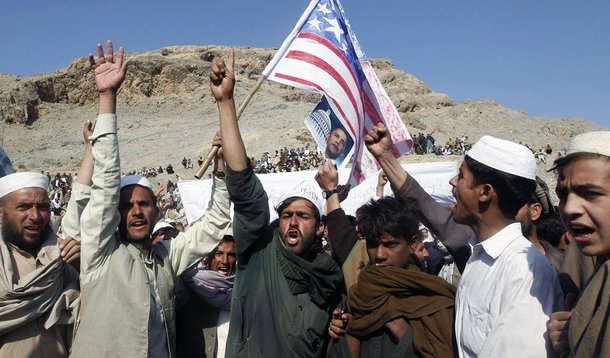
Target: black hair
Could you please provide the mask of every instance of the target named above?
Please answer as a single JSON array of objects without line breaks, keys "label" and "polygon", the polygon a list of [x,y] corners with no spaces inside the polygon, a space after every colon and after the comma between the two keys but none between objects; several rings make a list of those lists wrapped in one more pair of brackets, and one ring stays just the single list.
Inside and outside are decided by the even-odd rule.
[{"label": "black hair", "polygon": [[552,246],[558,247],[563,236],[566,233],[567,229],[563,223],[558,213],[554,212],[547,217],[543,218],[539,220],[536,227],[538,239],[543,240],[549,242]]},{"label": "black hair", "polygon": [[411,245],[413,237],[419,238],[419,228],[420,216],[415,201],[411,199],[407,200],[403,200],[390,196],[386,196],[377,200],[372,199],[357,209],[356,216],[356,224],[358,228],[358,232],[369,242],[377,242],[380,237],[385,234],[389,235],[395,238],[401,238]]},{"label": "black hair", "polygon": [[581,152],[576,152],[578,153],[573,153],[566,156],[561,157],[555,160],[552,167],[547,171],[554,171],[558,174],[561,170],[561,169],[572,162],[582,158],[604,158],[610,161],[610,157],[602,154],[595,153]]},{"label": "black hair", "polygon": [[467,166],[472,173],[475,185],[486,184],[490,184],[494,189],[497,194],[499,207],[504,216],[514,218],[521,207],[527,203],[535,193],[536,185],[536,181],[500,171],[483,164],[472,158],[466,155],[464,161]]},{"label": "black hair", "polygon": [[281,217],[281,215],[282,211],[292,203],[298,200],[305,200],[307,201],[314,212],[314,216],[316,224],[317,225],[319,225],[321,221],[320,214],[320,213],[317,207],[309,200],[303,197],[298,196],[294,196],[286,199],[276,206],[275,209],[279,217]]},{"label": "black hair", "polygon": [[213,249],[206,255],[205,262],[207,268],[211,270],[211,265],[214,257],[218,250],[218,247],[223,244],[229,242],[235,243],[234,237],[230,235],[224,235],[223,237]]}]

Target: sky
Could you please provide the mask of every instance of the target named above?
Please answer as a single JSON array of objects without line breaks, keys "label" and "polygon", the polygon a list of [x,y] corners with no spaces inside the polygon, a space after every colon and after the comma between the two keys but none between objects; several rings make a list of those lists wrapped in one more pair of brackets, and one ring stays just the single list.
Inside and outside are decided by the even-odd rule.
[{"label": "sky", "polygon": [[[447,93],[456,103],[468,99],[491,98],[508,107],[526,112],[531,115],[562,118],[578,116],[610,129],[610,0],[514,0],[508,1],[470,0],[343,0],[342,4],[352,28],[368,58],[390,58],[398,68],[424,81],[433,91]],[[0,8],[0,72],[25,76],[50,72],[66,67],[76,58],[94,52],[96,43],[112,39],[116,46],[123,46],[127,52],[143,52],[176,45],[221,45],[278,48],[290,32],[308,4],[309,0],[257,0],[214,1],[204,0],[93,1],[5,0]]]}]

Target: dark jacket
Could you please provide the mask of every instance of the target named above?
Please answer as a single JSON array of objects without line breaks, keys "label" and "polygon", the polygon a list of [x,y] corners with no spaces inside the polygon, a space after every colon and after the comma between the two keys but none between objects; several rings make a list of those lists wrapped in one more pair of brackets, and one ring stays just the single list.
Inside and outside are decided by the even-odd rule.
[{"label": "dark jacket", "polygon": [[[227,171],[227,181],[229,193],[234,204],[234,223],[233,228],[237,254],[236,279],[233,294],[230,327],[226,355],[232,357],[318,357],[323,356],[331,311],[340,301],[340,289],[343,284],[341,272],[337,264],[326,253],[320,253],[311,261],[307,261],[287,252],[269,224],[268,198],[262,185],[250,166],[242,172]],[[294,280],[294,275],[301,275],[308,287],[305,291],[296,291],[288,282],[287,276]]]}]

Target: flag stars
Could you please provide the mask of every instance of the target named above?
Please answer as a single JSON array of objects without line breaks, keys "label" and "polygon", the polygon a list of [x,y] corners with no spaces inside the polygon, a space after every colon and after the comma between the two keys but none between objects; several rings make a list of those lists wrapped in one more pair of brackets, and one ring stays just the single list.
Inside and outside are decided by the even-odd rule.
[{"label": "flag stars", "polygon": [[325,3],[324,5],[320,4],[319,7],[319,11],[324,14],[326,15],[332,13],[332,10],[328,8],[329,3]]},{"label": "flag stars", "polygon": [[325,18],[325,20],[330,26],[325,29],[326,32],[330,32],[334,34],[337,40],[337,41],[341,42],[342,41],[343,33],[344,33],[339,24],[336,18],[330,18],[332,19]]},{"label": "flag stars", "polygon": [[316,30],[320,31],[322,29],[320,28],[321,22],[315,17],[308,21],[308,23],[311,27],[316,29]]}]

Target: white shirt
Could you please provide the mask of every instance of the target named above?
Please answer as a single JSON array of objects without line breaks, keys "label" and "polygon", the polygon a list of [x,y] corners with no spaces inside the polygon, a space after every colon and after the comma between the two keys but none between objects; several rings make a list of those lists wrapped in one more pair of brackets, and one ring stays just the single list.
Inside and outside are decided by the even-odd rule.
[{"label": "white shirt", "polygon": [[506,227],[488,239],[473,246],[473,252],[465,268],[457,291],[455,331],[460,357],[547,357],[547,331],[546,326],[550,314],[562,306],[563,297],[556,274],[548,260],[522,235],[519,222]]}]

